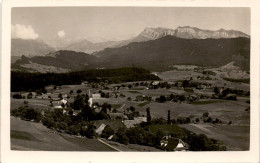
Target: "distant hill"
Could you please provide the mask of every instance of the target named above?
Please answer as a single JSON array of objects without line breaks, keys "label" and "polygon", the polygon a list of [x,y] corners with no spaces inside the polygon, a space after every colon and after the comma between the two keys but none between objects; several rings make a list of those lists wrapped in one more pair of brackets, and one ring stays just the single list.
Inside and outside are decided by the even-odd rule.
[{"label": "distant hill", "polygon": [[19,60],[18,60],[12,65],[13,67],[22,66],[25,64],[36,63],[41,65],[57,67],[58,68],[69,69],[73,71],[76,70],[80,70],[84,68],[85,67],[91,67],[91,65],[93,65],[97,58],[96,57],[82,52],[69,51],[63,50],[62,50],[52,53],[47,54],[49,55],[43,56],[37,56],[29,58],[27,57],[21,56],[23,57]]},{"label": "distant hill", "polygon": [[80,40],[82,41],[75,42],[65,47],[63,47],[64,50],[68,50],[80,52],[84,52],[90,54],[94,52],[100,51],[114,44],[115,43],[114,41],[110,41],[98,43],[93,43],[87,40]]},{"label": "distant hill", "polygon": [[40,40],[36,40],[28,39],[29,40],[21,39],[12,39],[11,42],[11,56],[20,56],[24,55],[25,56],[43,56],[49,53],[54,52],[55,52],[55,48],[54,48]]},{"label": "distant hill", "polygon": [[247,38],[240,38],[218,39],[185,39],[179,38],[172,36],[165,36],[165,37],[158,39],[145,42],[133,43],[127,45],[122,47],[116,48],[108,48],[96,54],[98,56],[100,56],[99,61],[99,66],[107,68],[109,67],[113,67],[130,66],[134,65],[139,67],[143,67],[152,70],[164,69],[171,65],[180,64],[184,64],[204,66],[222,66],[233,61],[235,62],[244,69],[248,70],[250,66],[249,67],[250,51],[250,40]]}]

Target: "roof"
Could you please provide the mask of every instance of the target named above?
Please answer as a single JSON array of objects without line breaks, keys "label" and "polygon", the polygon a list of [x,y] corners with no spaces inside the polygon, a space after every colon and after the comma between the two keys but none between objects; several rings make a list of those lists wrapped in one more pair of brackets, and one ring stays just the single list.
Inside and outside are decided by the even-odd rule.
[{"label": "roof", "polygon": [[162,141],[161,139],[161,142],[160,142],[162,146],[163,146],[168,150],[174,151],[183,150],[187,149],[186,144],[180,139],[176,138],[172,138],[164,137]]},{"label": "roof", "polygon": [[168,141],[166,148],[170,150],[174,150],[178,145],[179,143],[179,139],[173,138],[169,138]]},{"label": "roof", "polygon": [[102,123],[99,128],[95,130],[98,135],[101,135],[103,131],[106,126],[106,125]]}]

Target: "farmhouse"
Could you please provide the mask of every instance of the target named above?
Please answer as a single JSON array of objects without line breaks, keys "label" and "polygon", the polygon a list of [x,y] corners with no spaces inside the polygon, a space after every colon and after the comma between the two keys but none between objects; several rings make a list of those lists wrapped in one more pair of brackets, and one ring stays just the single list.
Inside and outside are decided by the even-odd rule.
[{"label": "farmhouse", "polygon": [[152,84],[153,86],[158,85],[159,85],[160,82],[159,81],[156,81],[152,82]]},{"label": "farmhouse", "polygon": [[92,96],[93,100],[98,99],[102,98],[101,97],[101,95],[99,94],[92,94]]},{"label": "farmhouse", "polygon": [[161,146],[165,148],[166,150],[173,151],[187,151],[188,149],[188,145],[181,140],[182,139],[177,138],[173,138],[170,136],[164,136],[160,142]]},{"label": "farmhouse", "polygon": [[61,108],[65,107],[63,108],[67,108],[68,103],[67,99],[66,99],[62,98],[64,99],[59,100],[61,99],[56,100],[58,99],[51,99],[50,101],[51,105],[56,109]]}]

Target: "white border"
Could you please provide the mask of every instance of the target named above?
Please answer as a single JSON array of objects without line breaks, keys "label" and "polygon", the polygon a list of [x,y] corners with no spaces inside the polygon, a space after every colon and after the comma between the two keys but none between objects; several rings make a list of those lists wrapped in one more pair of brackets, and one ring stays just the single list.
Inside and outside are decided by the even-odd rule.
[{"label": "white border", "polygon": [[[218,0],[176,0],[174,1],[166,0],[100,0],[96,1],[92,0],[86,1],[88,0],[3,0],[2,5],[2,34],[1,83],[1,134],[1,162],[15,162],[13,163],[22,162],[66,162],[70,163],[75,162],[143,162],[159,163],[164,162],[244,162],[259,162],[259,90],[259,73],[260,75],[259,67],[260,41],[259,43],[260,17],[260,9],[259,1],[255,0]],[[193,7],[251,7],[251,58],[250,56],[251,63],[250,71],[251,75],[251,115],[250,119],[251,123],[250,130],[250,151],[236,152],[178,152],[174,153],[168,152],[126,152],[122,153],[118,152],[31,152],[11,151],[10,146],[10,66],[11,22],[11,7],[31,7],[33,6],[37,7],[44,6],[142,6]]]}]

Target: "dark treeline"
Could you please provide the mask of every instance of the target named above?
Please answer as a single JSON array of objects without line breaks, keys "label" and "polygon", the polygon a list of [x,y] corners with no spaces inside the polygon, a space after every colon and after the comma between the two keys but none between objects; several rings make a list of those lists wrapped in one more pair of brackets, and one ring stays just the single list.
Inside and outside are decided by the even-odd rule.
[{"label": "dark treeline", "polygon": [[84,81],[93,82],[101,82],[116,83],[136,81],[155,80],[160,80],[160,78],[156,76],[151,74],[150,71],[140,68],[131,67],[133,68],[106,69],[98,70],[90,70],[74,72],[64,73],[37,73],[15,72],[11,72],[11,92],[22,91],[32,91],[43,88],[48,85],[75,85],[80,84]]}]

